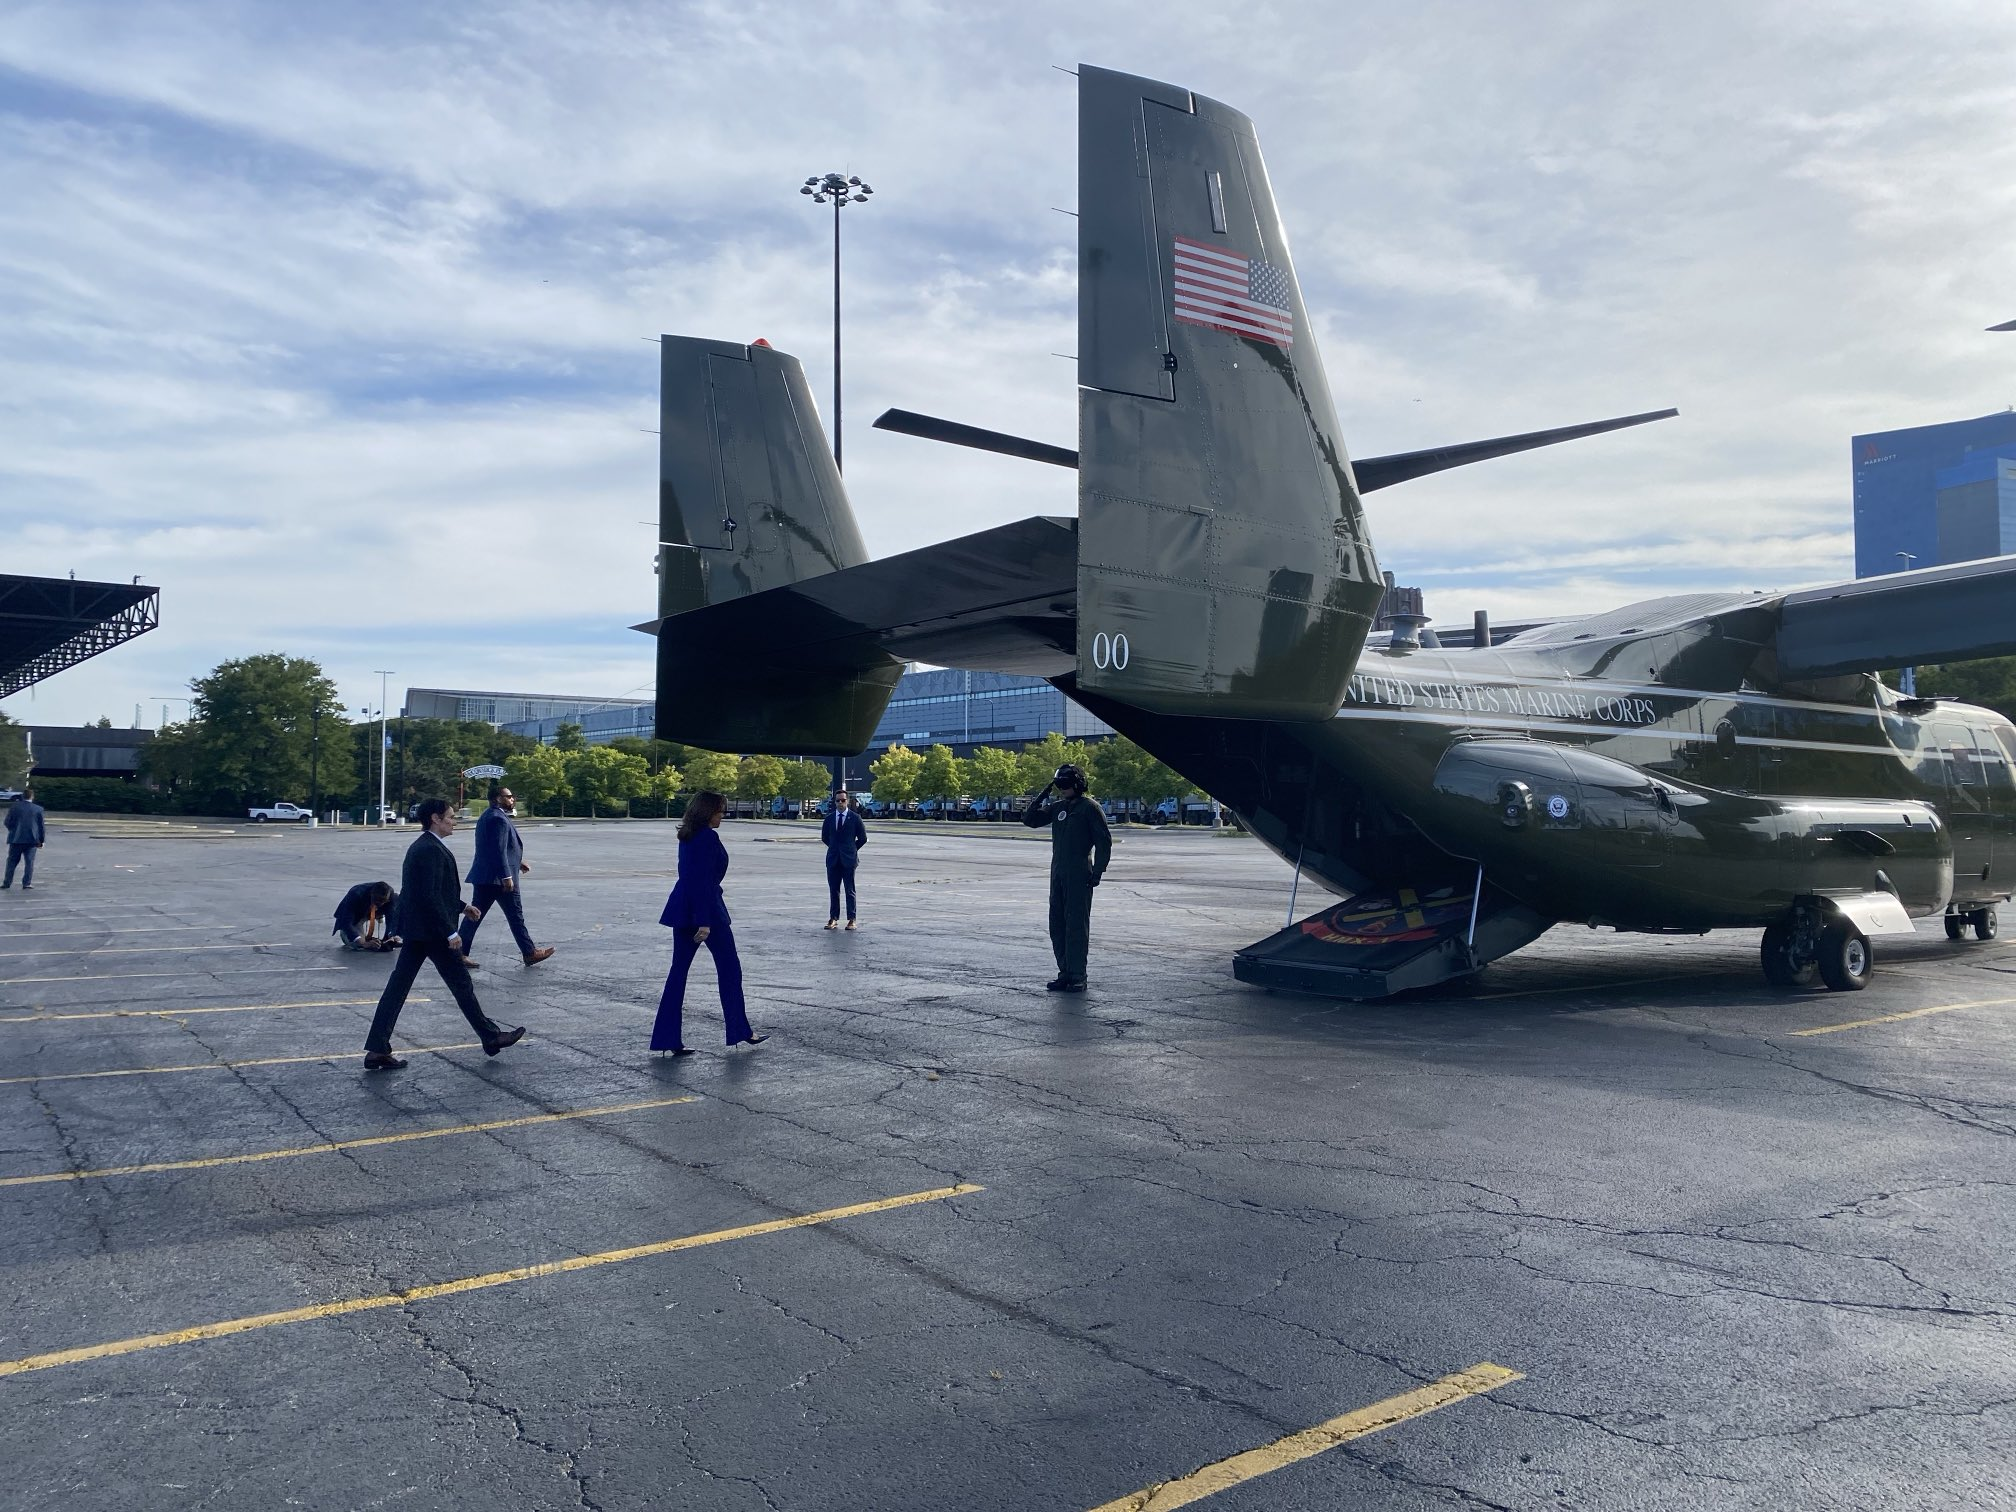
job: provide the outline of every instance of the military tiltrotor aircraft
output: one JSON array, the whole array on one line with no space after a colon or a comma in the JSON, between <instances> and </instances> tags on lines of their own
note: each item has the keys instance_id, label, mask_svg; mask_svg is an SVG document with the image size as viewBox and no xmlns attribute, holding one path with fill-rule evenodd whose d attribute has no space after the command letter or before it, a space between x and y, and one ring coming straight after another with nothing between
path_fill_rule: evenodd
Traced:
<instances>
[{"instance_id":1,"label":"military tiltrotor aircraft","mask_svg":"<svg viewBox=\"0 0 2016 1512\"><path fill-rule=\"evenodd\" d=\"M662 738L745 752L852 755L865 748L906 660L1041 676L1213 794L1272 849L1346 899L1236 954L1235 976L1267 986L1367 999L1467 975L1565 921L1654 934L1761 928L1764 973L1776 984L1861 988L1874 966L1870 936L1911 932L1913 918L1944 914L1948 936L1990 938L2016 870L2016 728L1992 711L1892 693L1877 669L2016 651L2016 556L1791 592L1683 595L1441 647L1411 629L1369 634L1385 586L1365 529L1363 494L1438 470L1639 422L1656 414L1352 463L1348 457L1251 124L1243 115L1178 87L1087 66L1080 77L1079 446L1073 450L892 411L889 426L1076 468L1077 518L1037 517L869 562L797 360L763 345L664 338L658 619L658 729Z\"/></svg>"}]
</instances>

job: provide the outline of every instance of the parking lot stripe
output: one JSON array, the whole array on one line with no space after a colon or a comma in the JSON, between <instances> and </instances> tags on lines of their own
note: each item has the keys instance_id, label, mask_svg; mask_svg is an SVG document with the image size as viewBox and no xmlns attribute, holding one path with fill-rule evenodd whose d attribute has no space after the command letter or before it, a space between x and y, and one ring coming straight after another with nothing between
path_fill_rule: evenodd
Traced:
<instances>
[{"instance_id":1,"label":"parking lot stripe","mask_svg":"<svg viewBox=\"0 0 2016 1512\"><path fill-rule=\"evenodd\" d=\"M41 1022L153 1017L175 1019L190 1015L338 1006L374 1005L378 1000L377 996L336 1000L320 1000L242 1005L204 1006L169 1009L120 1009L70 1013L41 1011L24 1015L0 1016L0 1025ZM409 1003L431 1002L431 998L416 995L408 998Z\"/></svg>"},{"instance_id":2,"label":"parking lot stripe","mask_svg":"<svg viewBox=\"0 0 2016 1512\"><path fill-rule=\"evenodd\" d=\"M2005 1005L2016 1002L2016 997L2001 997L1992 999L1967 1001L1926 1007L1792 1031L1792 1037L1808 1037L1827 1034L1971 1008Z\"/></svg>"},{"instance_id":3,"label":"parking lot stripe","mask_svg":"<svg viewBox=\"0 0 2016 1512\"><path fill-rule=\"evenodd\" d=\"M13 985L70 982L89 982L167 978L188 978L188 971L172 972L114 973L92 973L26 978L0 978L0 985ZM214 977L228 975L255 974L266 975L341 972L349 969L339 964L304 967L268 967L211 971L205 974Z\"/></svg>"},{"instance_id":4,"label":"parking lot stripe","mask_svg":"<svg viewBox=\"0 0 2016 1512\"><path fill-rule=\"evenodd\" d=\"M697 1101L697 1096L684 1096L431 1129L372 1136L255 1153L0 1178L0 1187L5 1187L212 1168L269 1161L468 1134L481 1133L653 1109Z\"/></svg>"},{"instance_id":5,"label":"parking lot stripe","mask_svg":"<svg viewBox=\"0 0 2016 1512\"><path fill-rule=\"evenodd\" d=\"M296 942L256 942L258 943L89 948L40 951L0 951L0 957L18 958L61 955L86 956L133 953L179 953L232 950L252 950L290 947Z\"/></svg>"},{"instance_id":6,"label":"parking lot stripe","mask_svg":"<svg viewBox=\"0 0 2016 1512\"><path fill-rule=\"evenodd\" d=\"M1187 1505L1349 1442L1523 1378L1522 1374L1486 1361L1415 1389L1328 1420L1257 1449L1246 1451L1206 1466L1177 1479L1160 1483L1094 1507L1090 1512L1160 1512Z\"/></svg>"},{"instance_id":7,"label":"parking lot stripe","mask_svg":"<svg viewBox=\"0 0 2016 1512\"><path fill-rule=\"evenodd\" d=\"M59 931L25 930L18 934L0 935L0 939L42 939L83 934L123 934L166 932L191 932L212 927L207 925L193 924L187 925L128 928L76 929Z\"/></svg>"},{"instance_id":8,"label":"parking lot stripe","mask_svg":"<svg viewBox=\"0 0 2016 1512\"><path fill-rule=\"evenodd\" d=\"M387 1308L776 1233L981 1192L979 1185L964 1183L773 1220L394 1291L218 1322L0 1362L2 1377L281 1326Z\"/></svg>"},{"instance_id":9,"label":"parking lot stripe","mask_svg":"<svg viewBox=\"0 0 2016 1512\"><path fill-rule=\"evenodd\" d=\"M0 1085L8 1085L232 1069L247 1067L325 1062L361 1056L361 1050L313 1055L204 1063L79 1073L65 1073L18 1077L0 1078ZM432 1047L395 1047L397 1053L403 1055L438 1053L483 1047L480 1041Z\"/></svg>"}]
</instances>

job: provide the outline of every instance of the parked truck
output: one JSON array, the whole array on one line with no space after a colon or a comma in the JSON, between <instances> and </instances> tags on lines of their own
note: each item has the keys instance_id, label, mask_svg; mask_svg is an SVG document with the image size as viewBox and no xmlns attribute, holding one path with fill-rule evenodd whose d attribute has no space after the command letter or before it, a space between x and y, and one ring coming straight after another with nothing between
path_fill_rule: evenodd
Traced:
<instances>
[{"instance_id":1,"label":"parked truck","mask_svg":"<svg viewBox=\"0 0 2016 1512\"><path fill-rule=\"evenodd\" d=\"M309 823L312 818L311 812L290 802L279 802L269 806L248 808L248 818L254 823L279 822Z\"/></svg>"}]
</instances>

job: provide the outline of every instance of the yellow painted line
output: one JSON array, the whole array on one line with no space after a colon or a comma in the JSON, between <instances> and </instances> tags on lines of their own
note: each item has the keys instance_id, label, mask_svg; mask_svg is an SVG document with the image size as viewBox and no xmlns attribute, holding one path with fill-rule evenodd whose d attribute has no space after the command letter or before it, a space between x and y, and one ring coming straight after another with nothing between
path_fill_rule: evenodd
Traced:
<instances>
[{"instance_id":1,"label":"yellow painted line","mask_svg":"<svg viewBox=\"0 0 2016 1512\"><path fill-rule=\"evenodd\" d=\"M269 1161L452 1136L488 1132L660 1108L699 1100L691 1095L418 1131L355 1138L313 1145L236 1155L0 1178L0 1187L5 1187L212 1168Z\"/></svg>"},{"instance_id":2,"label":"yellow painted line","mask_svg":"<svg viewBox=\"0 0 2016 1512\"><path fill-rule=\"evenodd\" d=\"M345 1059L353 1054L361 1058L360 1049L352 1052L334 1052L317 1055L202 1063L81 1073L72 1073L0 1078L0 1085L6 1085L232 1069L249 1067L326 1062ZM482 1048L482 1041L431 1047L395 1047L395 1053L401 1055L423 1054Z\"/></svg>"},{"instance_id":3,"label":"yellow painted line","mask_svg":"<svg viewBox=\"0 0 2016 1512\"><path fill-rule=\"evenodd\" d=\"M2016 997L2002 997L1993 999L1975 1000L1927 1007L1792 1031L1793 1037L1808 1037L1883 1024L1971 1008L2005 1005L2016 1002Z\"/></svg>"},{"instance_id":4,"label":"yellow painted line","mask_svg":"<svg viewBox=\"0 0 2016 1512\"><path fill-rule=\"evenodd\" d=\"M1486 1361L1413 1390L1333 1418L1266 1445L1205 1466L1177 1479L1157 1484L1094 1507L1090 1512L1159 1512L1183 1506L1360 1438L1523 1378L1522 1374Z\"/></svg>"},{"instance_id":5,"label":"yellow painted line","mask_svg":"<svg viewBox=\"0 0 2016 1512\"><path fill-rule=\"evenodd\" d=\"M243 1005L203 1006L168 1009L120 1009L83 1012L56 1012L40 1011L24 1015L0 1016L0 1025L58 1021L94 1020L116 1018L148 1018L179 1019L190 1015L323 1007L373 1005L380 1001L376 996L336 1000L319 1000ZM413 1003L430 1002L430 997L414 996L406 1000Z\"/></svg>"},{"instance_id":6,"label":"yellow painted line","mask_svg":"<svg viewBox=\"0 0 2016 1512\"><path fill-rule=\"evenodd\" d=\"M34 984L68 982L91 982L164 978L170 977L187 979L188 972L110 973L93 973L27 978L0 978L0 985ZM273 967L211 971L206 974L213 977L245 974L272 975L346 971L346 967L337 965L302 967Z\"/></svg>"},{"instance_id":7,"label":"yellow painted line","mask_svg":"<svg viewBox=\"0 0 2016 1512\"><path fill-rule=\"evenodd\" d=\"M750 1238L981 1192L981 1186L964 1184L901 1195L806 1214L479 1275L370 1296L346 1299L0 1362L1 1377L280 1326L376 1310Z\"/></svg>"},{"instance_id":8,"label":"yellow painted line","mask_svg":"<svg viewBox=\"0 0 2016 1512\"><path fill-rule=\"evenodd\" d=\"M91 956L110 954L141 953L179 953L213 951L283 948L292 946L295 942L258 942L260 943L171 946L114 947L37 951L0 951L0 957L32 957L58 955Z\"/></svg>"}]
</instances>

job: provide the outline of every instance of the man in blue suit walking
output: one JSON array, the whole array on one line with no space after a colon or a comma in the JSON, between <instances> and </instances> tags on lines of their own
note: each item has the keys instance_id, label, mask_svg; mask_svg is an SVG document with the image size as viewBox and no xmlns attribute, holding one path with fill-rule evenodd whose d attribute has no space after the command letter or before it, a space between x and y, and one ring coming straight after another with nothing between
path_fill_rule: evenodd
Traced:
<instances>
[{"instance_id":1,"label":"man in blue suit walking","mask_svg":"<svg viewBox=\"0 0 2016 1512\"><path fill-rule=\"evenodd\" d=\"M549 958L554 952L552 947L538 948L524 923L518 878L531 870L523 858L522 840L510 816L515 812L515 795L501 784L492 784L488 807L477 823L474 860L465 878L472 886L473 917L465 917L459 932L462 952L466 957L482 920L493 905L500 905L525 964L529 967Z\"/></svg>"},{"instance_id":2,"label":"man in blue suit walking","mask_svg":"<svg viewBox=\"0 0 2016 1512\"><path fill-rule=\"evenodd\" d=\"M844 885L847 930L856 929L856 872L859 849L867 843L865 825L854 808L849 794L842 788L834 793L831 810L822 822L822 840L826 849L826 866L829 889L829 920L824 928L831 930L839 927L841 895Z\"/></svg>"},{"instance_id":3,"label":"man in blue suit walking","mask_svg":"<svg viewBox=\"0 0 2016 1512\"><path fill-rule=\"evenodd\" d=\"M8 842L8 850L4 881L0 881L0 888L11 888L18 864L25 863L22 890L31 890L37 852L44 842L44 809L33 801L33 791L29 788L11 803L5 823Z\"/></svg>"}]
</instances>

